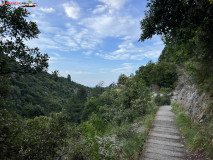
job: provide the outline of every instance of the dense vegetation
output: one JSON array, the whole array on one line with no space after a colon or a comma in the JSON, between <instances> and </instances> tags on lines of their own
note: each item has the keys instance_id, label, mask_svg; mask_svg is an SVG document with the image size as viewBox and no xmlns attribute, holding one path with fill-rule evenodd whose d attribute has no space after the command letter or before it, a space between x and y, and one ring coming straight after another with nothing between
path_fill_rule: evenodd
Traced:
<instances>
[{"instance_id":1,"label":"dense vegetation","mask_svg":"<svg viewBox=\"0 0 213 160\"><path fill-rule=\"evenodd\" d=\"M119 77L118 84L113 84L106 88L104 92L102 87L98 86L92 89L69 81L65 78L59 77L56 82L54 75L43 72L35 75L13 76L11 79L10 90L8 99L9 101L5 106L1 106L1 117L0 121L1 125L1 158L20 159L52 159L62 157L67 157L71 159L101 159L105 158L114 159L137 159L139 156L153 119L156 109L151 101L150 92L143 79L139 79L134 76L129 77L122 75Z\"/></svg>"},{"instance_id":2,"label":"dense vegetation","mask_svg":"<svg viewBox=\"0 0 213 160\"><path fill-rule=\"evenodd\" d=\"M142 35L141 33L140 42L150 38L156 34L161 35L165 45L161 55L160 55L158 63L173 63L177 65L180 75L186 72L190 77L193 83L197 85L200 93L205 92L211 97L213 97L213 32L213 5L212 0L171 0L163 1L165 0L149 0L147 7L148 7L145 18L141 22ZM202 125L195 124L180 110L176 106L174 110L177 114L177 123L182 129L188 143L191 148L197 151L204 150L210 153L212 149L212 145L211 141L212 137L213 122L212 113L213 115L212 102L207 105L207 111L205 120Z\"/></svg>"},{"instance_id":3,"label":"dense vegetation","mask_svg":"<svg viewBox=\"0 0 213 160\"><path fill-rule=\"evenodd\" d=\"M162 0L150 0L147 6L149 9L148 11L147 9L145 18L141 21L141 25L142 33L140 38L140 42L150 38L155 34L162 35L162 38L166 46L162 52L161 56L159 58L159 63L164 62L171 62L175 63L181 67L185 67L188 72L192 77L195 83L199 86L201 90L206 90L212 97L213 91L212 85L213 83L213 43L213 6L212 1L204 0L179 0L181 1L170 0L166 1Z\"/></svg>"},{"instance_id":4,"label":"dense vegetation","mask_svg":"<svg viewBox=\"0 0 213 160\"><path fill-rule=\"evenodd\" d=\"M70 159L138 159L156 111L155 102L157 105L170 104L169 96L165 94L163 96L157 95L153 101L150 90L157 86L159 92L168 93L175 87L178 76L177 71L177 67L185 67L193 77L195 82L200 84L200 87L212 94L213 90L211 85L213 81L212 34L213 5L206 0L183 0L179 1L171 0L167 1L161 0L151 0L148 4L149 9L146 13L146 17L141 22L141 26L142 32L140 40L143 41L151 37L155 34L161 34L166 45L157 63L149 62L146 66L142 66L136 71L135 75L128 76L121 74L116 84L112 83L109 87L103 88L101 83L94 88L89 88L76 83L71 80L71 74L67 78L59 77L59 71L54 71L50 74L46 72L48 65L48 55L40 53L38 48L30 48L23 43L37 37L39 33L36 23L30 21L26 21L26 17L31 13L22 8L13 8L7 5L0 7L0 35L2 38L0 42L0 152L0 159L60 159L63 157Z\"/></svg>"},{"instance_id":5,"label":"dense vegetation","mask_svg":"<svg viewBox=\"0 0 213 160\"><path fill-rule=\"evenodd\" d=\"M89 96L91 95L92 89L68 80L68 78L58 77L56 82L55 74L49 74L44 72L42 73L37 73L36 75L32 74L27 74L19 76L20 75L13 75L11 81L12 85L10 89L10 100L12 104L14 110L20 115L27 118L33 118L36 116L44 115L47 116L52 112L60 112L64 109L65 111L70 105L70 111L72 107L72 109L76 109L76 116L70 116L73 117L73 121L77 122L80 116L83 109L84 104ZM72 99L79 101L74 103L77 106L72 106Z\"/></svg>"},{"instance_id":6,"label":"dense vegetation","mask_svg":"<svg viewBox=\"0 0 213 160\"><path fill-rule=\"evenodd\" d=\"M146 85L151 87L152 83L160 87L158 88L170 88L174 89L175 85L175 81L176 82L178 77L177 72L177 68L175 64L176 63L166 62L156 63L156 64L150 61L146 66L141 66L136 72L136 76L138 79L142 79L145 80L146 84Z\"/></svg>"},{"instance_id":7,"label":"dense vegetation","mask_svg":"<svg viewBox=\"0 0 213 160\"><path fill-rule=\"evenodd\" d=\"M22 8L14 8L8 5L4 5L0 10L1 15L0 20L1 25L0 32L2 38L0 54L1 58L0 69L0 148L0 159L58 159L65 157L72 159L138 159L156 110L151 101L151 97L150 92L144 80L135 76L128 77L124 75L119 76L118 84L112 84L108 87L104 89L101 82L94 88L89 88L78 84L72 81L69 74L67 78L59 77L59 71L54 71L50 74L46 72L48 65L48 55L40 53L38 48L30 48L23 43L36 37L39 33L36 23L24 19L29 15L28 11Z\"/></svg>"},{"instance_id":8,"label":"dense vegetation","mask_svg":"<svg viewBox=\"0 0 213 160\"><path fill-rule=\"evenodd\" d=\"M173 103L172 106L174 108L172 108L176 115L176 122L177 124L181 129L185 138L186 138L187 143L190 148L190 149L195 150L201 152L206 152L209 157L213 157L213 152L212 154L213 147L213 143L211 143L211 142L213 138L212 131L212 127L211 125L207 125L205 126L201 124L195 124L186 114L184 108L183 108L177 104L179 103Z\"/></svg>"}]
</instances>

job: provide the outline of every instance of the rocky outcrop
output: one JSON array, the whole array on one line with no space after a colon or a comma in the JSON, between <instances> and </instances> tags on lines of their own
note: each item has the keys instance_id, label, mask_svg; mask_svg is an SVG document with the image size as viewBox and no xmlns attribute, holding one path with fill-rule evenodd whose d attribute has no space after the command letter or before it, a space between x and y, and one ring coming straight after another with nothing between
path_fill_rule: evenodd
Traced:
<instances>
[{"instance_id":1,"label":"rocky outcrop","mask_svg":"<svg viewBox=\"0 0 213 160\"><path fill-rule=\"evenodd\" d=\"M209 96L205 93L203 92L199 92L199 91L196 86L191 82L191 78L187 75L186 75L179 77L178 84L175 90L174 94L173 99L177 100L178 103L185 108L187 114L196 122L202 123L205 120L207 113L208 115L207 111L209 104L213 102L212 101Z\"/></svg>"}]
</instances>

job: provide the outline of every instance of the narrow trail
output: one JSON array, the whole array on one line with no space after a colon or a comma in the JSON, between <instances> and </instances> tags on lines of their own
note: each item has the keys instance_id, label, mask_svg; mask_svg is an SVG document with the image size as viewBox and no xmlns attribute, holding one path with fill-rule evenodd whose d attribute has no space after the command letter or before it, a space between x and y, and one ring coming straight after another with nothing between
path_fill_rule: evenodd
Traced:
<instances>
[{"instance_id":1,"label":"narrow trail","mask_svg":"<svg viewBox=\"0 0 213 160\"><path fill-rule=\"evenodd\" d=\"M175 120L175 116L173 112L172 114L171 108L172 110L171 106L163 106L159 108L159 109L154 120L154 122L149 134L148 140L145 145L144 148L142 155L139 160L184 160L185 158L185 150L180 133L174 122Z\"/></svg>"}]
</instances>

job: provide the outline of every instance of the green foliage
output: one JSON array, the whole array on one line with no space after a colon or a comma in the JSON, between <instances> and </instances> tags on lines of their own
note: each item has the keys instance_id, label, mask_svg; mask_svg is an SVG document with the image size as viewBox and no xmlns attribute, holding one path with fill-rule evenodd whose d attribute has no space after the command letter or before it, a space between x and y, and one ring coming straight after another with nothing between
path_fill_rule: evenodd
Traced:
<instances>
[{"instance_id":1,"label":"green foliage","mask_svg":"<svg viewBox=\"0 0 213 160\"><path fill-rule=\"evenodd\" d=\"M118 79L118 85L125 85L125 84L128 79L128 78L125 74L121 74Z\"/></svg>"},{"instance_id":2,"label":"green foliage","mask_svg":"<svg viewBox=\"0 0 213 160\"><path fill-rule=\"evenodd\" d=\"M150 106L150 93L143 80L144 79L137 79L134 77L126 77L125 84L120 84L115 88L108 88L100 97L100 105L101 103L100 111L102 115L106 120L106 121L116 123L117 125L121 125L123 123L127 122L131 122L136 118L138 117L146 114L148 109Z\"/></svg>"},{"instance_id":3,"label":"green foliage","mask_svg":"<svg viewBox=\"0 0 213 160\"><path fill-rule=\"evenodd\" d=\"M206 0L193 1L195 0L183 1L176 1L170 0L166 1L162 0L150 0L147 6L150 9L146 11L146 17L141 21L141 25L142 33L140 39L142 41L151 37L156 34L162 35L163 40L166 45L159 59L159 63L166 62L172 62L177 64L183 67L184 61L187 65L186 64L186 68L192 77L195 83L199 86L200 90L204 90L212 96L213 94L213 90L212 86L213 80L213 55L212 57L213 46L213 5Z\"/></svg>"},{"instance_id":4,"label":"green foliage","mask_svg":"<svg viewBox=\"0 0 213 160\"><path fill-rule=\"evenodd\" d=\"M77 111L72 114L78 114L72 118L68 118L72 121L71 119L76 119L72 122L80 122L81 114L86 100L89 95L93 90L87 87L81 85L74 82L68 82L66 78L58 77L58 81L56 83L54 76L44 72L42 73L38 73L34 75L27 74L20 76L16 75L12 78L12 82L10 92L10 97L9 99L11 103L11 107L19 114L27 118L33 118L36 116L44 115L47 116L52 112L59 112L63 109L67 110L68 114L75 110Z\"/></svg>"},{"instance_id":5,"label":"green foliage","mask_svg":"<svg viewBox=\"0 0 213 160\"><path fill-rule=\"evenodd\" d=\"M173 63L167 62L163 62L155 64L155 63L150 62L145 66L141 66L136 72L136 78L139 79L144 79L148 87L149 86L152 84L156 84L161 87L172 88L176 87L174 85L177 80L177 68L175 64Z\"/></svg>"},{"instance_id":6,"label":"green foliage","mask_svg":"<svg viewBox=\"0 0 213 160\"><path fill-rule=\"evenodd\" d=\"M106 127L105 126L103 119L101 119L101 117L95 114L92 114L92 115L89 120L90 121L83 122L80 126L80 134L82 135L81 138L81 142L77 144L71 148L72 151L70 152L69 157L69 158L76 159L89 159L93 160L110 159L114 159L112 150L113 151L112 147L113 149L112 141L111 143L110 139L103 137L103 133L104 133Z\"/></svg>"},{"instance_id":7,"label":"green foliage","mask_svg":"<svg viewBox=\"0 0 213 160\"><path fill-rule=\"evenodd\" d=\"M69 73L67 76L68 83L69 82L71 82L71 77Z\"/></svg>"},{"instance_id":8,"label":"green foliage","mask_svg":"<svg viewBox=\"0 0 213 160\"><path fill-rule=\"evenodd\" d=\"M86 102L82 113L82 120L87 120L89 116L90 115L94 112L98 112L99 106L98 99L96 98L92 98Z\"/></svg>"},{"instance_id":9,"label":"green foliage","mask_svg":"<svg viewBox=\"0 0 213 160\"><path fill-rule=\"evenodd\" d=\"M55 113L50 115L50 117L41 116L34 119L30 119L26 121L26 123L24 135L24 140L23 144L24 148L20 151L22 157L24 157L28 159L53 159L53 158L58 156L59 154L58 150L59 152L66 144L66 140L68 132L68 129L66 125L66 120L64 116L63 118L63 114Z\"/></svg>"},{"instance_id":10,"label":"green foliage","mask_svg":"<svg viewBox=\"0 0 213 160\"><path fill-rule=\"evenodd\" d=\"M165 93L168 94L172 92L172 88L166 88L162 87L160 90L161 93Z\"/></svg>"},{"instance_id":11,"label":"green foliage","mask_svg":"<svg viewBox=\"0 0 213 160\"><path fill-rule=\"evenodd\" d=\"M111 135L107 135L110 125L121 126L124 124L130 124L140 117L144 117L152 111L153 107L151 103L150 93L143 79L134 77L134 74L129 77L124 75L120 76L118 81L118 85L112 84L105 90L101 81L95 88L89 88L78 84L72 81L70 75L66 78L59 77L59 72L56 70L50 74L43 72L48 66L47 62L48 58L47 54L42 55L37 48L30 48L24 44L24 42L37 37L39 33L36 23L29 21L25 21L30 12L22 8L13 8L8 5L4 5L0 10L0 35L2 38L0 42L0 106L1 104L0 113L0 159L61 159L62 157L74 159L103 159L134 158L138 158L140 152L144 141L139 141L147 135L147 128L145 135L134 132L129 128L122 130L121 134L117 134L122 138L123 144L117 147ZM71 125L76 122L77 128ZM24 73L37 73L33 75ZM128 140L124 140L125 135ZM128 147L132 147L131 151Z\"/></svg>"},{"instance_id":12,"label":"green foliage","mask_svg":"<svg viewBox=\"0 0 213 160\"><path fill-rule=\"evenodd\" d=\"M152 79L152 83L157 84L161 87L169 87L174 88L174 84L177 80L177 68L175 64L171 63L167 63L161 62L163 63L159 63L156 65L151 73L152 74L154 75Z\"/></svg>"},{"instance_id":13,"label":"green foliage","mask_svg":"<svg viewBox=\"0 0 213 160\"><path fill-rule=\"evenodd\" d=\"M44 108L40 107L42 106L36 105L32 105L30 102L28 105L27 103L24 107L23 105L22 111L22 115L25 117L36 117L41 115L45 115Z\"/></svg>"},{"instance_id":14,"label":"green foliage","mask_svg":"<svg viewBox=\"0 0 213 160\"><path fill-rule=\"evenodd\" d=\"M57 70L53 71L52 70L52 74L55 81L57 82L59 78L59 71Z\"/></svg>"},{"instance_id":15,"label":"green foliage","mask_svg":"<svg viewBox=\"0 0 213 160\"><path fill-rule=\"evenodd\" d=\"M140 78L142 79L146 82L147 86L150 86L152 83L153 76L152 72L156 64L151 61L149 62L148 62L146 66L142 66L139 68L140 69L136 71L136 76L139 80Z\"/></svg>"},{"instance_id":16,"label":"green foliage","mask_svg":"<svg viewBox=\"0 0 213 160\"><path fill-rule=\"evenodd\" d=\"M5 107L6 100L8 96L9 92L9 87L10 89L9 84L10 86L9 79L10 78L6 77L0 76L0 107L1 109L4 105Z\"/></svg>"},{"instance_id":17,"label":"green foliage","mask_svg":"<svg viewBox=\"0 0 213 160\"><path fill-rule=\"evenodd\" d=\"M105 90L103 86L104 84L104 82L102 81L100 82L93 88L93 92L91 93L90 97L99 97L104 91Z\"/></svg>"},{"instance_id":18,"label":"green foliage","mask_svg":"<svg viewBox=\"0 0 213 160\"><path fill-rule=\"evenodd\" d=\"M125 159L139 159L139 156L142 149L145 141L145 137L147 137L143 134L138 134L135 133L131 134L128 138L124 143L121 149L122 155L121 157Z\"/></svg>"},{"instance_id":19,"label":"green foliage","mask_svg":"<svg viewBox=\"0 0 213 160\"><path fill-rule=\"evenodd\" d=\"M142 32L140 40L143 41L150 38L154 35L157 34L163 35L165 39L170 42L179 41L183 41L185 42L189 39L193 37L196 30L201 26L207 31L210 32L210 26L206 26L211 22L212 12L213 6L209 2L205 0L195 1L177 1L169 0L165 2L164 0L151 0L146 6L150 9L146 11L146 16L141 22L141 28Z\"/></svg>"},{"instance_id":20,"label":"green foliage","mask_svg":"<svg viewBox=\"0 0 213 160\"><path fill-rule=\"evenodd\" d=\"M170 105L171 101L170 103L170 96L166 95L168 94L163 94L162 96L159 94L157 94L157 95L154 99L155 104L158 106L166 105Z\"/></svg>"},{"instance_id":21,"label":"green foliage","mask_svg":"<svg viewBox=\"0 0 213 160\"><path fill-rule=\"evenodd\" d=\"M20 147L22 144L23 139L21 134L23 126L21 121L14 117L14 116L11 112L13 111L9 111L6 109L0 109L0 151L1 149L0 155L0 159L17 159L19 156Z\"/></svg>"},{"instance_id":22,"label":"green foliage","mask_svg":"<svg viewBox=\"0 0 213 160\"><path fill-rule=\"evenodd\" d=\"M120 148L118 151L119 158L116 159L139 159L140 154L146 141L148 136L149 130L151 127L157 110L158 109L153 107L151 111L151 112L146 115L141 119L140 118L133 123L128 124L124 124L116 129L116 131L115 131L118 138L118 143L120 144ZM137 130L137 126L140 127L142 127L143 128L138 131Z\"/></svg>"},{"instance_id":23,"label":"green foliage","mask_svg":"<svg viewBox=\"0 0 213 160\"><path fill-rule=\"evenodd\" d=\"M40 53L38 48L30 48L24 44L24 41L28 41L34 38L37 38L39 33L40 33L35 22L25 20L30 14L26 9L20 7L16 8L17 7L11 7L11 5L3 5L0 9L0 38L1 36L0 45L0 75L6 75L10 74L14 72L18 73L35 72L39 72L47 69L48 65L47 60L48 62L48 55L46 54L43 55Z\"/></svg>"},{"instance_id":24,"label":"green foliage","mask_svg":"<svg viewBox=\"0 0 213 160\"><path fill-rule=\"evenodd\" d=\"M150 92L145 83L142 79L137 79L133 76L128 77L124 76L126 81L112 87L108 87L98 98L91 98L86 101L83 112L83 117L89 118L88 121L84 121L80 126L79 133L80 136L75 138L79 139L78 142L71 142L71 147L67 158L76 159L137 159L142 149L146 137L148 133L148 130L151 126L154 115L153 113L156 111L150 103ZM139 124L146 126L145 132L141 131L137 133L131 126L138 118L145 119L143 124ZM147 117L147 114L152 115Z\"/></svg>"},{"instance_id":25,"label":"green foliage","mask_svg":"<svg viewBox=\"0 0 213 160\"><path fill-rule=\"evenodd\" d=\"M83 108L83 104L81 103L77 97L78 96L74 96L70 98L67 104L63 106L63 113L67 118L70 122L79 123L80 123L81 119L82 112Z\"/></svg>"},{"instance_id":26,"label":"green foliage","mask_svg":"<svg viewBox=\"0 0 213 160\"><path fill-rule=\"evenodd\" d=\"M66 145L66 139L69 133L68 128L66 124L66 120L62 114L53 114L49 117L41 116L34 119L30 119L26 121L23 120L19 117L17 117L9 112L9 111L5 109L0 111L0 140L1 144L0 147L1 151L0 156L1 159L51 159L55 158L59 156L60 152Z\"/></svg>"},{"instance_id":27,"label":"green foliage","mask_svg":"<svg viewBox=\"0 0 213 160\"><path fill-rule=\"evenodd\" d=\"M212 159L213 155L212 152L213 148L212 137L213 139L212 133L213 125L212 127L213 121L211 121L205 124L196 124L185 114L185 110L184 109L180 107L178 103L173 103L172 105L174 113L177 115L176 120L177 125L179 126L186 139L188 145L192 150L197 151L206 152Z\"/></svg>"}]
</instances>

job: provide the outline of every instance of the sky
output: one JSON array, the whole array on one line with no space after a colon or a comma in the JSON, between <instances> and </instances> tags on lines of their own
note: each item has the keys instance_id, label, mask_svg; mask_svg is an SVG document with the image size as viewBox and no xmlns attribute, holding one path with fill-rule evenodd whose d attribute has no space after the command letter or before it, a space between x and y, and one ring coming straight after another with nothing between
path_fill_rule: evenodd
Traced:
<instances>
[{"instance_id":1,"label":"sky","mask_svg":"<svg viewBox=\"0 0 213 160\"><path fill-rule=\"evenodd\" d=\"M154 36L151 40L147 40L144 42L138 42L141 33L140 22L145 16L144 12L146 9L147 0L50 0L34 0L33 2L38 4L38 7L27 8L31 13L28 19L37 23L40 32L39 37L26 43L31 47L38 47L42 53L48 53L50 59L48 72L59 70L60 76L66 77L70 73L72 81L91 87L97 85L100 81L104 81L105 86L109 86L112 82L116 82L120 74L126 74L127 76L136 71L140 66L145 65L151 60L156 62L164 46L164 45L159 36Z\"/></svg>"}]
</instances>

